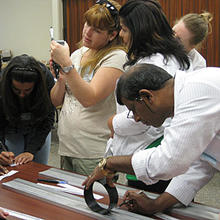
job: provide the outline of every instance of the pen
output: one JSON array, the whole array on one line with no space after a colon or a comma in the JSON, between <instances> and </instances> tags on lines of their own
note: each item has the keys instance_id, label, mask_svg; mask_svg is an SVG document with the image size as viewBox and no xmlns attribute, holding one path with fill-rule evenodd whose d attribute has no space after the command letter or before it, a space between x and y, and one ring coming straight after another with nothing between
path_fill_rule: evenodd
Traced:
<instances>
[{"instance_id":1,"label":"pen","mask_svg":"<svg viewBox=\"0 0 220 220\"><path fill-rule=\"evenodd\" d=\"M133 199L131 200L127 200L123 201L120 205L119 203L119 207L120 207L127 204L133 204ZM140 194L145 192L142 190L138 191L137 194Z\"/></svg>"},{"instance_id":2,"label":"pen","mask_svg":"<svg viewBox=\"0 0 220 220\"><path fill-rule=\"evenodd\" d=\"M9 152L8 148L4 143L3 145L2 141L0 141L0 148L4 149L3 150L3 151L8 152ZM9 156L9 160L13 163L14 159L14 157Z\"/></svg>"},{"instance_id":3,"label":"pen","mask_svg":"<svg viewBox=\"0 0 220 220\"><path fill-rule=\"evenodd\" d=\"M63 184L67 184L67 181L61 180L47 179L36 179L39 181L43 182L54 183L58 184L59 183Z\"/></svg>"},{"instance_id":4,"label":"pen","mask_svg":"<svg viewBox=\"0 0 220 220\"><path fill-rule=\"evenodd\" d=\"M0 141L0 148L4 149L2 150L8 152L8 148L1 142L3 141Z\"/></svg>"},{"instance_id":5,"label":"pen","mask_svg":"<svg viewBox=\"0 0 220 220\"><path fill-rule=\"evenodd\" d=\"M133 200L127 200L123 201L120 205L119 203L119 207L120 207L127 204L132 204L133 202Z\"/></svg>"}]
</instances>

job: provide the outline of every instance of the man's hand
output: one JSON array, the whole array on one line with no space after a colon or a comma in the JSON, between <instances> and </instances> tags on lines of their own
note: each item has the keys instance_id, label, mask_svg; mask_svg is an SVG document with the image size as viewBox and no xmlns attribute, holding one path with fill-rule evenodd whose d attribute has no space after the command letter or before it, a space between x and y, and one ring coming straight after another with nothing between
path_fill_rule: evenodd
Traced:
<instances>
[{"instance_id":1,"label":"man's hand","mask_svg":"<svg viewBox=\"0 0 220 220\"><path fill-rule=\"evenodd\" d=\"M29 162L33 160L34 156L34 155L28 152L23 152L25 153L22 153L15 157L14 163L15 162L17 164L24 164Z\"/></svg>"},{"instance_id":2,"label":"man's hand","mask_svg":"<svg viewBox=\"0 0 220 220\"><path fill-rule=\"evenodd\" d=\"M0 164L7 166L13 163L14 159L14 154L15 153L11 152L2 151L0 155Z\"/></svg>"},{"instance_id":3,"label":"man's hand","mask_svg":"<svg viewBox=\"0 0 220 220\"><path fill-rule=\"evenodd\" d=\"M2 219L6 219L7 216L9 216L9 213L6 212L1 209L0 210L0 218Z\"/></svg>"},{"instance_id":4,"label":"man's hand","mask_svg":"<svg viewBox=\"0 0 220 220\"><path fill-rule=\"evenodd\" d=\"M151 215L157 212L160 212L165 210L166 209L171 207L179 202L176 198L166 192L161 194L157 199L151 199L144 193L140 193L139 194L140 190L130 190L126 192L123 198L124 201L129 201L131 202L127 202L126 205L129 211L130 211L144 215Z\"/></svg>"},{"instance_id":5,"label":"man's hand","mask_svg":"<svg viewBox=\"0 0 220 220\"><path fill-rule=\"evenodd\" d=\"M111 187L115 186L114 185L112 180L113 176L109 177L104 176L102 171L100 167L98 165L94 170L92 174L89 176L88 177L82 184L82 185L86 187L87 190L91 184L97 180L104 179L102 178L106 177L106 183Z\"/></svg>"},{"instance_id":6,"label":"man's hand","mask_svg":"<svg viewBox=\"0 0 220 220\"><path fill-rule=\"evenodd\" d=\"M144 215L151 214L155 213L157 210L156 204L154 204L156 200L148 198L144 193L140 193L139 194L140 190L130 190L126 192L123 198L124 201L130 201L125 204L129 211L130 211Z\"/></svg>"}]
</instances>

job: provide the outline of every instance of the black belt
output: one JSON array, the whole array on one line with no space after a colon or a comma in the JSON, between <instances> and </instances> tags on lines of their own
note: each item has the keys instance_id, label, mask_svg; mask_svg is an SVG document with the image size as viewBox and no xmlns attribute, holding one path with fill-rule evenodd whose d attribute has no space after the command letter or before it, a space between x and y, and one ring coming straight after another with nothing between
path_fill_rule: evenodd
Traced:
<instances>
[{"instance_id":1,"label":"black belt","mask_svg":"<svg viewBox=\"0 0 220 220\"><path fill-rule=\"evenodd\" d=\"M104 215L110 214L112 208L116 207L118 202L118 193L116 187L111 187L106 183L106 179L101 179L103 180L96 181L102 184L105 188L108 193L109 197L109 205L107 209L100 206L95 199L93 195L93 184L95 183L92 183L88 189L84 188L84 197L87 204L89 208L95 212L97 212Z\"/></svg>"}]
</instances>

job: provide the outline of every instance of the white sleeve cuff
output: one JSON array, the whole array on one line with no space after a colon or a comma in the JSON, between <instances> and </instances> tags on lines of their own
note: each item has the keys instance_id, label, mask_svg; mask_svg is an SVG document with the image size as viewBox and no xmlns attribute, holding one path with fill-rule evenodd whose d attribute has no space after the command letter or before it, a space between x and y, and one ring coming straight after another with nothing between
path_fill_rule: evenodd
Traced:
<instances>
[{"instance_id":1,"label":"white sleeve cuff","mask_svg":"<svg viewBox=\"0 0 220 220\"><path fill-rule=\"evenodd\" d=\"M149 175L148 176L146 161L148 161L147 158L150 157L151 153L156 149L152 148L152 149L144 150L139 151L133 154L132 159L132 166L136 176L138 180L140 180L144 182L145 184L150 185L155 183L159 181L151 179Z\"/></svg>"},{"instance_id":2,"label":"white sleeve cuff","mask_svg":"<svg viewBox=\"0 0 220 220\"><path fill-rule=\"evenodd\" d=\"M188 206L191 201L192 201L195 196L197 192L194 189L190 184L184 184L181 178L175 177L171 180L171 181L166 190L165 191L173 196L180 202L186 206Z\"/></svg>"},{"instance_id":3,"label":"white sleeve cuff","mask_svg":"<svg viewBox=\"0 0 220 220\"><path fill-rule=\"evenodd\" d=\"M196 194L203 186L207 184L214 175L216 171L216 169L209 165L206 161L198 160L194 162L184 174L174 177L171 181L166 190L166 192L167 192L172 195L182 203L187 206L193 199L196 195Z\"/></svg>"}]
</instances>

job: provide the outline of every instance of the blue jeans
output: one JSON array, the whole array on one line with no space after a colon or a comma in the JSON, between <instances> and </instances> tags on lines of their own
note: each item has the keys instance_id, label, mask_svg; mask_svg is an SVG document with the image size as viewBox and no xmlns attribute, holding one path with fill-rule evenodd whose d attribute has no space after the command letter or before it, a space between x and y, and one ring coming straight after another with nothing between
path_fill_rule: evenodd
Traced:
<instances>
[{"instance_id":1,"label":"blue jeans","mask_svg":"<svg viewBox=\"0 0 220 220\"><path fill-rule=\"evenodd\" d=\"M24 152L24 136L20 133L17 133L13 134L6 134L5 141L5 143L8 147L9 151L13 152L15 155L16 156ZM35 154L34 159L35 162L47 165L50 152L51 140L51 132L50 132L47 137L44 144L40 150Z\"/></svg>"}]
</instances>

